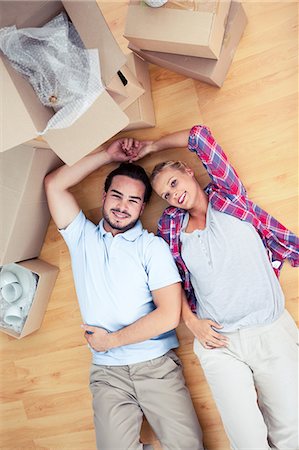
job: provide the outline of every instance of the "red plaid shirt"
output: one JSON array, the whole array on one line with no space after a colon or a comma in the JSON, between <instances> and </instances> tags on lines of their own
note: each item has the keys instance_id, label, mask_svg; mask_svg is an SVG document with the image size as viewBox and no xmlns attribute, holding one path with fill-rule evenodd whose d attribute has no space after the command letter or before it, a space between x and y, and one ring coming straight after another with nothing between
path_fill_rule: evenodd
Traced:
<instances>
[{"instance_id":1,"label":"red plaid shirt","mask_svg":"<svg viewBox=\"0 0 299 450\"><path fill-rule=\"evenodd\" d=\"M226 156L222 149L215 140L207 127L196 125L190 131L188 146L189 150L196 153L201 160L211 179L210 183L205 189L212 207L217 210L253 224L259 234L268 253L270 261L277 276L279 276L284 260L288 258L292 266L299 266L299 239L270 215L258 206L248 199L246 191L236 172L228 161ZM174 207L167 207L161 217L158 224L158 233L169 245L183 281L183 286L192 311L196 311L196 301L188 270L181 256L181 247L180 236L185 210Z\"/></svg>"}]
</instances>

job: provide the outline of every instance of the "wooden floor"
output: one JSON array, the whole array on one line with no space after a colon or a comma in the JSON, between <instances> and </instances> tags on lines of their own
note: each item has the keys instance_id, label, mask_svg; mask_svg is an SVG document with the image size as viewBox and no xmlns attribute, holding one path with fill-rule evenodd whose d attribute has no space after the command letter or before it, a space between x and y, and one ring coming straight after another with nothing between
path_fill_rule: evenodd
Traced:
<instances>
[{"instance_id":1,"label":"wooden floor","mask_svg":"<svg viewBox=\"0 0 299 450\"><path fill-rule=\"evenodd\" d=\"M155 66L150 67L152 86L157 122L157 128L129 133L138 138L154 139L163 134L204 122L211 128L215 136L222 145L246 186L251 198L298 234L298 132L298 47L297 43L298 13L297 2L244 2L249 22L224 86L220 89L184 77ZM81 321L72 279L70 260L67 248L51 222L41 256L43 259L60 267L60 273L42 327L38 332L19 341L1 333L1 390L2 402L0 410L1 427L0 442L1 449L95 450L91 402L88 386L90 356L80 328ZM192 350L192 335L180 324L178 331L181 345L178 352L184 363L185 375L204 434L205 447L210 450L229 450L229 445L209 390L198 362ZM78 200L89 217L98 220L103 176L110 170L110 166L96 172L74 189ZM102 1L101 6L112 31L126 53L126 40L122 37L127 3ZM298 272L286 264L281 277L287 308L298 322ZM207 180L195 157L184 150L173 150L144 160L144 165L149 171L158 160L173 157L186 160L201 174L199 179L203 183ZM144 226L155 231L157 218L165 205L154 197L144 216ZM146 439L155 439L147 425L143 431Z\"/></svg>"}]
</instances>

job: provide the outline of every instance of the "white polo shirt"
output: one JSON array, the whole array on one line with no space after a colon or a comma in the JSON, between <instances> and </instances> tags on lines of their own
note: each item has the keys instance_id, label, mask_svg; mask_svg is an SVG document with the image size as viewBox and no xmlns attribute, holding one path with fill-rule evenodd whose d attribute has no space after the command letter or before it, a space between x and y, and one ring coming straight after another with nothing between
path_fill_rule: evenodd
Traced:
<instances>
[{"instance_id":1,"label":"white polo shirt","mask_svg":"<svg viewBox=\"0 0 299 450\"><path fill-rule=\"evenodd\" d=\"M104 328L108 331L113 332L126 327L156 308L152 300L151 291L162 288L181 281L175 262L165 241L144 229L139 220L132 229L114 236L103 228L103 219L97 226L87 219L81 210L71 224L65 229L59 230L67 244L71 255L73 274L81 312L84 323ZM169 350L178 346L178 341L174 330L143 342L112 349L106 352L97 352L91 349L93 354L93 363L100 365L127 365L152 359L161 356Z\"/></svg>"}]
</instances>

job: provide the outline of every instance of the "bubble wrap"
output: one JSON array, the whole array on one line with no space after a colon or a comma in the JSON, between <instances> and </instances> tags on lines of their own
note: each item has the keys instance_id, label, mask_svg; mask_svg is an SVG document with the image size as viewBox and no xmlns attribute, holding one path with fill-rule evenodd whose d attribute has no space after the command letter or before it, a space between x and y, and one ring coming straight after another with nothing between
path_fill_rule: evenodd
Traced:
<instances>
[{"instance_id":1,"label":"bubble wrap","mask_svg":"<svg viewBox=\"0 0 299 450\"><path fill-rule=\"evenodd\" d=\"M30 28L18 29L14 26L0 29L0 49L6 56L15 70L19 72L29 81L41 102L46 106L51 107L56 111L44 129L38 134L44 134L49 128L65 128L75 122L92 104L104 89L101 80L98 50L86 50L78 33L63 11L41 28Z\"/></svg>"}]
</instances>

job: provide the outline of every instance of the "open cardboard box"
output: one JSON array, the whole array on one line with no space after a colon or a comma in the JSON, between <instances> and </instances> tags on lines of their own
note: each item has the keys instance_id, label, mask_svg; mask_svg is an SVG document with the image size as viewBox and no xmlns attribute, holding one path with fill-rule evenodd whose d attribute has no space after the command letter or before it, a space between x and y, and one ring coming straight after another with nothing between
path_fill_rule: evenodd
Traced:
<instances>
[{"instance_id":1,"label":"open cardboard box","mask_svg":"<svg viewBox=\"0 0 299 450\"><path fill-rule=\"evenodd\" d=\"M157 8L150 7L140 0L131 0L128 9L127 17L124 35L132 44L141 49L145 50L216 59L219 57L225 29L226 21L230 5L230 0L217 0L209 1L194 0L194 10L183 9L179 7L173 8L169 8L167 3L161 7ZM177 1L173 3L181 4Z\"/></svg>"},{"instance_id":2,"label":"open cardboard box","mask_svg":"<svg viewBox=\"0 0 299 450\"><path fill-rule=\"evenodd\" d=\"M0 2L0 27L15 25L19 28L28 27L38 27L43 25L63 10L67 13L78 32L86 48L98 48L99 54L102 80L105 86L111 84L111 91L119 90L119 95L125 99L128 95L119 83L117 88L113 83L113 79L126 62L125 56L116 42L95 0L67 1L28 1L20 2L11 0ZM4 56L0 62L1 81L1 91L0 95L2 104L0 120L2 125L2 134L0 138L0 151L5 151L36 138L37 132L43 130L54 112L41 104L30 84L10 66L8 62ZM105 90L85 113L71 126L67 128L48 131L43 137L49 146L64 162L71 165L112 137L128 124L129 120L120 107Z\"/></svg>"},{"instance_id":3,"label":"open cardboard box","mask_svg":"<svg viewBox=\"0 0 299 450\"><path fill-rule=\"evenodd\" d=\"M136 129L154 127L156 123L155 114L151 91L151 81L147 62L142 59L133 53L130 53L127 57L127 65L132 72L141 84L145 92L135 102L125 109L125 113L129 118L130 122L124 130L132 130Z\"/></svg>"},{"instance_id":4,"label":"open cardboard box","mask_svg":"<svg viewBox=\"0 0 299 450\"><path fill-rule=\"evenodd\" d=\"M230 9L222 47L218 60L207 59L189 56L176 55L168 53L154 52L142 50L129 43L129 48L144 59L149 62L181 74L188 77L192 78L220 87L223 85L238 45L248 22L244 9L241 3L236 2L232 2Z\"/></svg>"},{"instance_id":5,"label":"open cardboard box","mask_svg":"<svg viewBox=\"0 0 299 450\"><path fill-rule=\"evenodd\" d=\"M59 270L58 268L39 259L33 259L27 261L19 262L18 264L36 274L37 274L38 278L36 289L32 304L21 332L18 333L11 329L1 326L0 327L0 331L5 333L18 339L22 338L27 335L32 333L40 328L46 311L48 302L55 284L55 283Z\"/></svg>"},{"instance_id":6,"label":"open cardboard box","mask_svg":"<svg viewBox=\"0 0 299 450\"><path fill-rule=\"evenodd\" d=\"M44 188L44 176L63 163L50 149L37 149L24 145L0 154L0 215L1 219L0 238L0 265L21 261L39 256L50 219L50 215Z\"/></svg>"}]
</instances>

